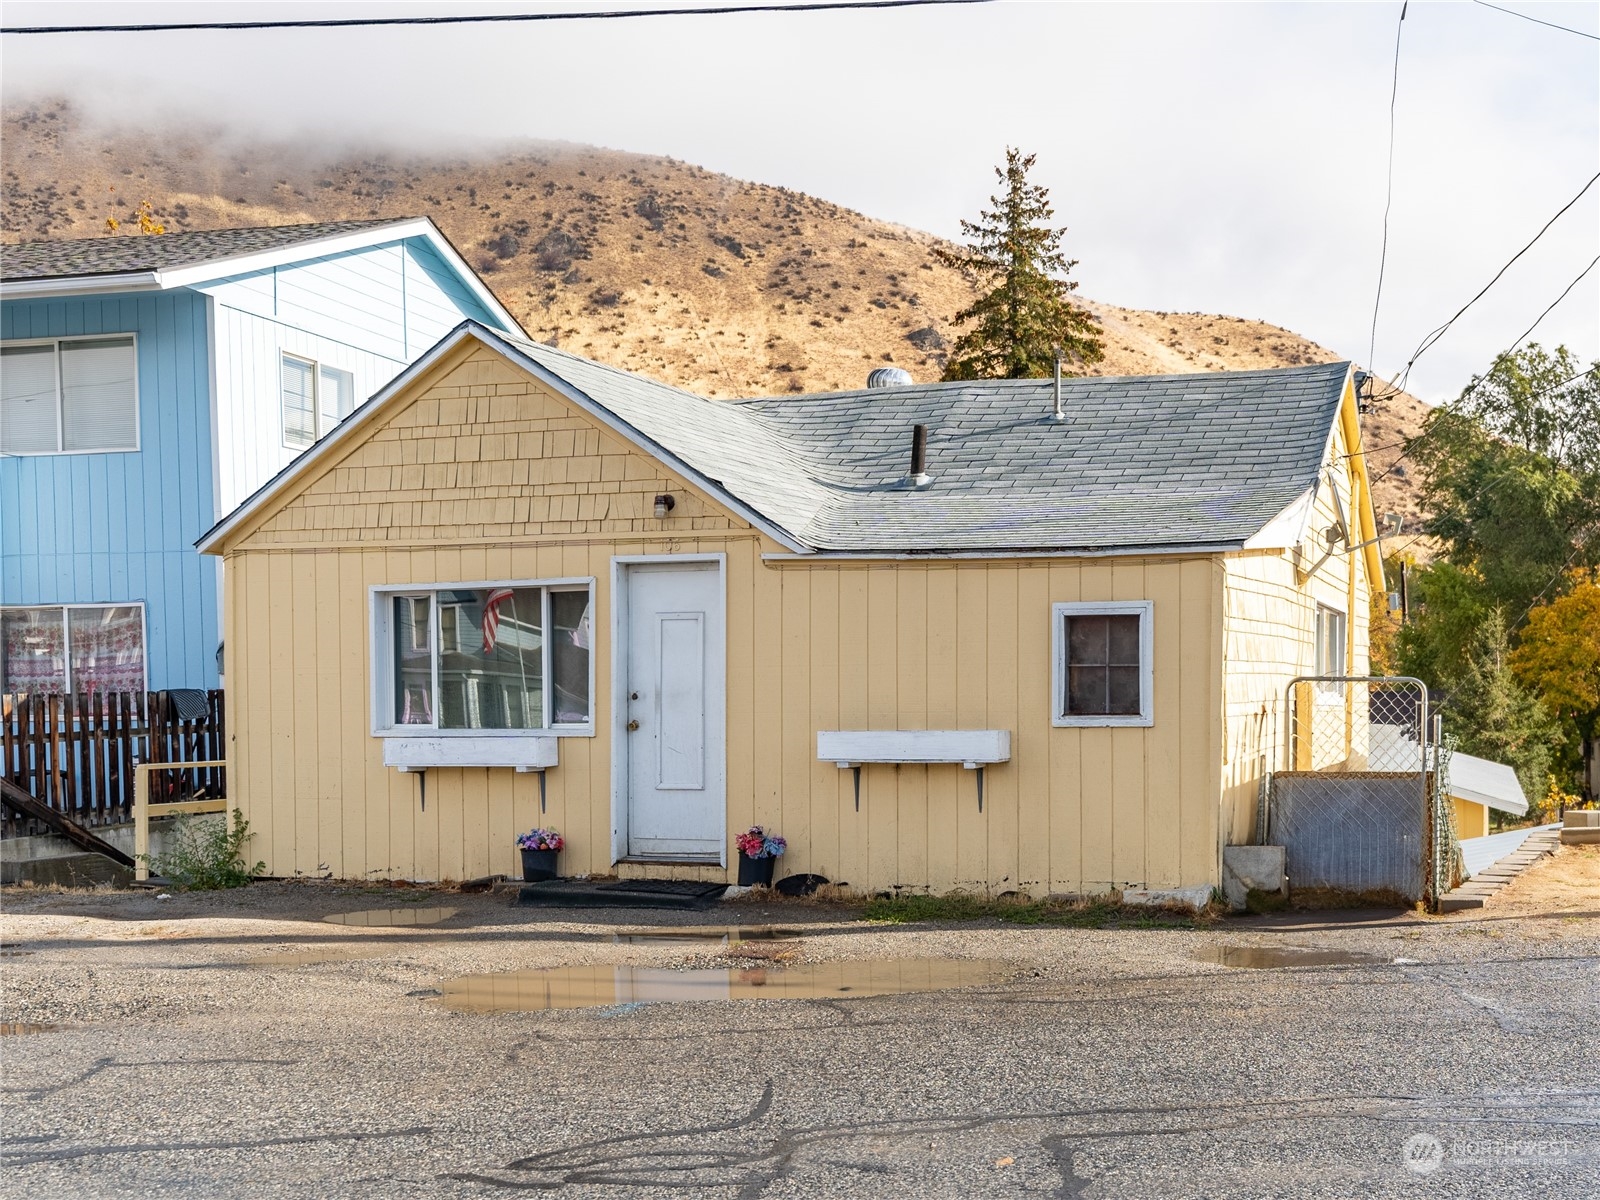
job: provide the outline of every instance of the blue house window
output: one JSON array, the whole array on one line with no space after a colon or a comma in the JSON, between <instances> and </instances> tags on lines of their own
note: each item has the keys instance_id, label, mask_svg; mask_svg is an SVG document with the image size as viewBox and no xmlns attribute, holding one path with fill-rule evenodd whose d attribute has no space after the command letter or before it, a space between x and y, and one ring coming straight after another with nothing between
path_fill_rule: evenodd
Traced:
<instances>
[{"instance_id":1,"label":"blue house window","mask_svg":"<svg viewBox=\"0 0 1600 1200\"><path fill-rule=\"evenodd\" d=\"M19 455L127 451L138 450L138 408L135 341L131 335L112 337L80 338L6 343L0 350L0 452Z\"/></svg>"},{"instance_id":2,"label":"blue house window","mask_svg":"<svg viewBox=\"0 0 1600 1200\"><path fill-rule=\"evenodd\" d=\"M291 449L305 449L331 431L354 407L354 382L352 373L284 353L281 360L281 385L284 446Z\"/></svg>"},{"instance_id":3,"label":"blue house window","mask_svg":"<svg viewBox=\"0 0 1600 1200\"><path fill-rule=\"evenodd\" d=\"M93 694L146 690L145 630L143 606L135 605L64 605L0 608L0 693L70 694L79 693Z\"/></svg>"}]
</instances>

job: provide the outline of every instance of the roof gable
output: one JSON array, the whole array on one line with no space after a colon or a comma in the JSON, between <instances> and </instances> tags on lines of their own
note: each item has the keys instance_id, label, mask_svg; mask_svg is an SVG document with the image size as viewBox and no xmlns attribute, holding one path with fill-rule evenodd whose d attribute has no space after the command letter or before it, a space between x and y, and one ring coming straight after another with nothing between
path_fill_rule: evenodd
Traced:
<instances>
[{"instance_id":1,"label":"roof gable","mask_svg":"<svg viewBox=\"0 0 1600 1200\"><path fill-rule=\"evenodd\" d=\"M442 349L473 337L524 366L784 543L808 552L881 553L1123 552L1238 548L1316 483L1330 435L1346 397L1349 363L1332 363L1283 370L1063 381L1065 421L1053 421L1051 380L990 380L731 402L712 400L468 321L370 403L405 389ZM912 488L905 481L913 425L929 425L928 487ZM206 535L201 547L212 550L320 447ZM323 443L327 451L361 424L356 418Z\"/></svg>"},{"instance_id":2,"label":"roof gable","mask_svg":"<svg viewBox=\"0 0 1600 1200\"><path fill-rule=\"evenodd\" d=\"M115 291L163 290L213 283L285 265L301 263L398 241L421 238L482 306L506 331L521 332L519 324L470 268L430 219L423 217L399 218L181 232L147 236L114 236L0 246L0 295L19 298Z\"/></svg>"}]
</instances>

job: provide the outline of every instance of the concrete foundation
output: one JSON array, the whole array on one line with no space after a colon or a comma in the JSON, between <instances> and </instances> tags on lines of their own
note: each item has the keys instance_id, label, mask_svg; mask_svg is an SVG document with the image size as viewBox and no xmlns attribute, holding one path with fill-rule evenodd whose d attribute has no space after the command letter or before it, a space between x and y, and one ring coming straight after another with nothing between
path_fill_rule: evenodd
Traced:
<instances>
[{"instance_id":1,"label":"concrete foundation","mask_svg":"<svg viewBox=\"0 0 1600 1200\"><path fill-rule=\"evenodd\" d=\"M1244 911L1247 907L1248 893L1252 890L1276 895L1286 899L1288 894L1288 882L1286 874L1286 848L1281 846L1253 846L1238 845L1225 847L1223 851L1222 891L1230 911Z\"/></svg>"},{"instance_id":2,"label":"concrete foundation","mask_svg":"<svg viewBox=\"0 0 1600 1200\"><path fill-rule=\"evenodd\" d=\"M57 834L0 839L0 884L14 884L26 881L67 886L93 886L97 884L131 882L134 873L99 855L85 852L81 847ZM129 822L90 829L97 837L131 856L134 852L134 825ZM178 818L163 818L150 823L150 853L155 859L165 852ZM194 815L190 819L200 825L225 821L226 813Z\"/></svg>"},{"instance_id":3,"label":"concrete foundation","mask_svg":"<svg viewBox=\"0 0 1600 1200\"><path fill-rule=\"evenodd\" d=\"M1600 810L1568 810L1564 815L1560 838L1561 844L1600 844Z\"/></svg>"},{"instance_id":4,"label":"concrete foundation","mask_svg":"<svg viewBox=\"0 0 1600 1200\"><path fill-rule=\"evenodd\" d=\"M1202 884L1172 889L1128 889L1121 892L1121 902L1126 905L1168 908L1183 908L1198 912L1210 902L1213 890L1210 885Z\"/></svg>"}]
</instances>

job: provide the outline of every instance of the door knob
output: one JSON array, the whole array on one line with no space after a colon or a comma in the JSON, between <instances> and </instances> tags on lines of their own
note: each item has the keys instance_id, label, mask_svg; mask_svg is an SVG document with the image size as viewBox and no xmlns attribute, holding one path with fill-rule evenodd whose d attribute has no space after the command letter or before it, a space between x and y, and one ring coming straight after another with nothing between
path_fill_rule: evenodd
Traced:
<instances>
[{"instance_id":1,"label":"door knob","mask_svg":"<svg viewBox=\"0 0 1600 1200\"><path fill-rule=\"evenodd\" d=\"M636 720L631 720L626 724L626 729L631 732L639 729L639 722Z\"/></svg>"}]
</instances>

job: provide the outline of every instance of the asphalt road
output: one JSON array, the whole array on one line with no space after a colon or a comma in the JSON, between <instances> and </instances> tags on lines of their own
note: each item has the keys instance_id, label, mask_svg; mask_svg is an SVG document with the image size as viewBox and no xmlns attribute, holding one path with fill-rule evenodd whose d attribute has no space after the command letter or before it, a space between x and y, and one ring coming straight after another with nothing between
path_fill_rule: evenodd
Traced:
<instances>
[{"instance_id":1,"label":"asphalt road","mask_svg":"<svg viewBox=\"0 0 1600 1200\"><path fill-rule=\"evenodd\" d=\"M729 914L543 913L507 908L504 896L423 896L408 903L455 907L440 924L379 928L326 925L323 915L409 901L329 887L260 886L225 897L6 893L0 1018L65 1027L2 1037L4 1116L0 1194L7 1197L487 1197L523 1190L575 1197L1591 1197L1600 1193L1600 918L1572 913L1437 919L1400 915L1224 923L1201 931L869 926L827 908L737 909L736 920L801 925L804 937L744 946L802 965L934 957L999 960L1003 976L983 986L921 994L639 1004L534 1012L461 1012L448 1007L449 980L464 974L579 964L779 970L708 941L614 941L620 927L728 922ZM1225 946L1337 950L1372 956L1365 962L1247 970L1203 960Z\"/></svg>"}]
</instances>

